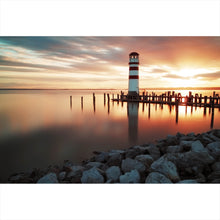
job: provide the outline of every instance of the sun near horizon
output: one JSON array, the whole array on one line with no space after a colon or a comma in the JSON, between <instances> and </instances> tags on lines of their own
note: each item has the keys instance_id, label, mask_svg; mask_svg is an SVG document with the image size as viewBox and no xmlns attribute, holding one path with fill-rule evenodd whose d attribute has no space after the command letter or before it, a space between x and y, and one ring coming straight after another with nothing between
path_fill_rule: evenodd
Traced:
<instances>
[{"instance_id":1,"label":"sun near horizon","mask_svg":"<svg viewBox=\"0 0 220 220\"><path fill-rule=\"evenodd\" d=\"M128 56L131 51L137 51L140 55L140 68L139 70L140 88L163 88L210 87L218 87L220 83L220 37L0 37L0 88L3 89L106 89L127 89L128 85Z\"/></svg>"}]
</instances>

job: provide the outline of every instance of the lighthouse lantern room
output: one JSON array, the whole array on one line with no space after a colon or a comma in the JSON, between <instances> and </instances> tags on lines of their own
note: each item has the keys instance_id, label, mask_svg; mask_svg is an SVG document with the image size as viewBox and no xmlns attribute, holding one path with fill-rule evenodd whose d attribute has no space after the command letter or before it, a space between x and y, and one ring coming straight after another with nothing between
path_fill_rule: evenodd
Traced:
<instances>
[{"instance_id":1,"label":"lighthouse lantern room","mask_svg":"<svg viewBox=\"0 0 220 220\"><path fill-rule=\"evenodd\" d=\"M129 54L129 81L128 96L133 97L138 97L139 93L139 54L137 52L133 52Z\"/></svg>"}]
</instances>

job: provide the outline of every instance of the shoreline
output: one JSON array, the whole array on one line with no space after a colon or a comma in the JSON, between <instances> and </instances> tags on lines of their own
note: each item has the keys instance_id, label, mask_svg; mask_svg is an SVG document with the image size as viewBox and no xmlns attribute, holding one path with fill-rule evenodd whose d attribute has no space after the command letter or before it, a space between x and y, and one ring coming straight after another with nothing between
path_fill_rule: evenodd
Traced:
<instances>
[{"instance_id":1,"label":"shoreline","mask_svg":"<svg viewBox=\"0 0 220 220\"><path fill-rule=\"evenodd\" d=\"M182 134L178 132L176 135L169 135L164 139L159 140L152 144L145 144L131 147L126 149L118 150L111 150L107 152L94 152L94 156L87 160L82 161L81 165L74 165L70 160L65 160L62 166L55 165L44 169L34 169L30 172L21 172L10 175L8 179L8 183L220 183L220 129L215 129L201 134L188 133L190 134Z\"/></svg>"}]
</instances>

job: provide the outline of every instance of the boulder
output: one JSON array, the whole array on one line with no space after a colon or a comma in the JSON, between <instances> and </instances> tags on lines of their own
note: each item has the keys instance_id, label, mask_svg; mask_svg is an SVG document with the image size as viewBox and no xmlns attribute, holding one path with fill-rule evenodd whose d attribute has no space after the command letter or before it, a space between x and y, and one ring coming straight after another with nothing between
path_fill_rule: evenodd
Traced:
<instances>
[{"instance_id":1,"label":"boulder","mask_svg":"<svg viewBox=\"0 0 220 220\"><path fill-rule=\"evenodd\" d=\"M72 166L71 170L67 175L67 180L68 180L73 183L80 183L81 181L82 174L85 168L81 166Z\"/></svg>"},{"instance_id":2,"label":"boulder","mask_svg":"<svg viewBox=\"0 0 220 220\"><path fill-rule=\"evenodd\" d=\"M26 173L16 173L18 174L11 175L8 180L8 182L15 183L31 183L34 181L32 180L34 179L30 178L30 174Z\"/></svg>"},{"instance_id":3,"label":"boulder","mask_svg":"<svg viewBox=\"0 0 220 220\"><path fill-rule=\"evenodd\" d=\"M142 152L137 149L131 149L127 150L127 151L125 155L126 158L132 158L132 159L136 157L136 156L142 154L140 153Z\"/></svg>"},{"instance_id":4,"label":"boulder","mask_svg":"<svg viewBox=\"0 0 220 220\"><path fill-rule=\"evenodd\" d=\"M151 166L150 170L153 172L158 172L163 174L168 178L174 182L178 182L180 180L176 165L172 162L168 160L163 156L161 158L155 161L151 164Z\"/></svg>"},{"instance_id":5,"label":"boulder","mask_svg":"<svg viewBox=\"0 0 220 220\"><path fill-rule=\"evenodd\" d=\"M182 152L183 148L179 145L174 145L176 146L168 146L167 151L167 153L177 153Z\"/></svg>"},{"instance_id":6,"label":"boulder","mask_svg":"<svg viewBox=\"0 0 220 220\"><path fill-rule=\"evenodd\" d=\"M215 159L219 159L220 157L220 142L218 141L219 142L214 142L207 145L207 148L211 156L215 158Z\"/></svg>"},{"instance_id":7,"label":"boulder","mask_svg":"<svg viewBox=\"0 0 220 220\"><path fill-rule=\"evenodd\" d=\"M211 182L215 181L216 184L216 180L220 179L220 171L213 171L208 177L208 181Z\"/></svg>"},{"instance_id":8,"label":"boulder","mask_svg":"<svg viewBox=\"0 0 220 220\"><path fill-rule=\"evenodd\" d=\"M66 172L64 171L63 171L58 174L58 178L60 181L64 180L66 176Z\"/></svg>"},{"instance_id":9,"label":"boulder","mask_svg":"<svg viewBox=\"0 0 220 220\"><path fill-rule=\"evenodd\" d=\"M139 154L145 154L149 151L147 151L147 147L145 146L144 146L136 145L138 146L134 146L131 148L139 152Z\"/></svg>"},{"instance_id":10,"label":"boulder","mask_svg":"<svg viewBox=\"0 0 220 220\"><path fill-rule=\"evenodd\" d=\"M208 137L214 141L217 142L215 141L220 141L220 138L215 136L213 133L209 133Z\"/></svg>"},{"instance_id":11,"label":"boulder","mask_svg":"<svg viewBox=\"0 0 220 220\"><path fill-rule=\"evenodd\" d=\"M180 147L184 150L182 151L187 151L191 150L191 148L193 141L186 141L182 140L181 142L180 140Z\"/></svg>"},{"instance_id":12,"label":"boulder","mask_svg":"<svg viewBox=\"0 0 220 220\"><path fill-rule=\"evenodd\" d=\"M220 138L220 129L215 129L213 132L213 134L219 138Z\"/></svg>"},{"instance_id":13,"label":"boulder","mask_svg":"<svg viewBox=\"0 0 220 220\"><path fill-rule=\"evenodd\" d=\"M94 167L88 170L83 172L81 179L81 182L84 183L104 183L104 178L97 169L97 168Z\"/></svg>"},{"instance_id":14,"label":"boulder","mask_svg":"<svg viewBox=\"0 0 220 220\"><path fill-rule=\"evenodd\" d=\"M168 146L173 145L177 145L178 144L178 140L176 136L174 135L167 135L166 142Z\"/></svg>"},{"instance_id":15,"label":"boulder","mask_svg":"<svg viewBox=\"0 0 220 220\"><path fill-rule=\"evenodd\" d=\"M37 183L58 183L57 176L55 173L48 173L48 174L44 176L37 181Z\"/></svg>"},{"instance_id":16,"label":"boulder","mask_svg":"<svg viewBox=\"0 0 220 220\"><path fill-rule=\"evenodd\" d=\"M146 146L147 151L152 157L154 160L158 160L156 159L160 158L160 151L158 147L153 144L150 144L147 148Z\"/></svg>"},{"instance_id":17,"label":"boulder","mask_svg":"<svg viewBox=\"0 0 220 220\"><path fill-rule=\"evenodd\" d=\"M203 133L196 138L201 141L204 146L206 146L208 144L213 142L213 141L209 136L208 134L204 133Z\"/></svg>"},{"instance_id":18,"label":"boulder","mask_svg":"<svg viewBox=\"0 0 220 220\"><path fill-rule=\"evenodd\" d=\"M190 136L183 136L179 138L180 143L182 141L193 141L197 138L196 137L194 138Z\"/></svg>"},{"instance_id":19,"label":"boulder","mask_svg":"<svg viewBox=\"0 0 220 220\"><path fill-rule=\"evenodd\" d=\"M123 175L120 176L120 183L139 183L140 181L140 175L138 171L137 170L133 170L129 172L127 172Z\"/></svg>"},{"instance_id":20,"label":"boulder","mask_svg":"<svg viewBox=\"0 0 220 220\"><path fill-rule=\"evenodd\" d=\"M109 153L114 153L125 154L125 150L110 150Z\"/></svg>"},{"instance_id":21,"label":"boulder","mask_svg":"<svg viewBox=\"0 0 220 220\"><path fill-rule=\"evenodd\" d=\"M193 179L185 179L187 180L182 180L177 183L184 184L194 184L199 183L195 180Z\"/></svg>"},{"instance_id":22,"label":"boulder","mask_svg":"<svg viewBox=\"0 0 220 220\"><path fill-rule=\"evenodd\" d=\"M207 152L207 151L204 147L202 143L198 140L196 141L194 141L191 146L191 150L194 152L199 152L197 153L203 152Z\"/></svg>"},{"instance_id":23,"label":"boulder","mask_svg":"<svg viewBox=\"0 0 220 220\"><path fill-rule=\"evenodd\" d=\"M153 156L147 155L139 155L135 157L135 161L136 160L144 164L146 168L146 169L150 169L149 168L153 162L154 161L152 157Z\"/></svg>"},{"instance_id":24,"label":"boulder","mask_svg":"<svg viewBox=\"0 0 220 220\"><path fill-rule=\"evenodd\" d=\"M107 162L107 161L109 158L109 153L105 152L102 152L96 156L95 159L96 162L99 162L103 163Z\"/></svg>"},{"instance_id":25,"label":"boulder","mask_svg":"<svg viewBox=\"0 0 220 220\"><path fill-rule=\"evenodd\" d=\"M158 142L156 146L159 150L162 155L166 154L167 152L167 147L168 147L166 143L164 142Z\"/></svg>"},{"instance_id":26,"label":"boulder","mask_svg":"<svg viewBox=\"0 0 220 220\"><path fill-rule=\"evenodd\" d=\"M187 136L193 138L195 137L195 133L193 132L189 133L188 132Z\"/></svg>"},{"instance_id":27,"label":"boulder","mask_svg":"<svg viewBox=\"0 0 220 220\"><path fill-rule=\"evenodd\" d=\"M110 167L111 166L120 166L121 164L122 159L122 155L119 153L113 153L109 154L110 157L107 162L106 165Z\"/></svg>"},{"instance_id":28,"label":"boulder","mask_svg":"<svg viewBox=\"0 0 220 220\"><path fill-rule=\"evenodd\" d=\"M126 158L126 159L122 161L122 163L121 168L124 173L128 172L132 170L136 170L135 169L141 173L143 173L144 172L146 168L145 168L144 164L136 160L128 158Z\"/></svg>"},{"instance_id":29,"label":"boulder","mask_svg":"<svg viewBox=\"0 0 220 220\"><path fill-rule=\"evenodd\" d=\"M215 171L220 171L220 162L215 162L212 166L212 170Z\"/></svg>"},{"instance_id":30,"label":"boulder","mask_svg":"<svg viewBox=\"0 0 220 220\"><path fill-rule=\"evenodd\" d=\"M106 171L106 174L107 180L111 180L110 179L114 182L117 182L118 181L121 174L121 171L119 167L115 166L113 166L109 167Z\"/></svg>"},{"instance_id":31,"label":"boulder","mask_svg":"<svg viewBox=\"0 0 220 220\"><path fill-rule=\"evenodd\" d=\"M85 167L86 169L90 169L90 168L94 167L102 169L104 166L104 164L100 162L90 162L86 164Z\"/></svg>"},{"instance_id":32,"label":"boulder","mask_svg":"<svg viewBox=\"0 0 220 220\"><path fill-rule=\"evenodd\" d=\"M156 172L151 172L147 177L145 181L145 183L171 183L173 182L164 175L160 173Z\"/></svg>"},{"instance_id":33,"label":"boulder","mask_svg":"<svg viewBox=\"0 0 220 220\"><path fill-rule=\"evenodd\" d=\"M68 160L64 160L63 170L68 172L71 171L71 167L73 166L72 162Z\"/></svg>"}]
</instances>

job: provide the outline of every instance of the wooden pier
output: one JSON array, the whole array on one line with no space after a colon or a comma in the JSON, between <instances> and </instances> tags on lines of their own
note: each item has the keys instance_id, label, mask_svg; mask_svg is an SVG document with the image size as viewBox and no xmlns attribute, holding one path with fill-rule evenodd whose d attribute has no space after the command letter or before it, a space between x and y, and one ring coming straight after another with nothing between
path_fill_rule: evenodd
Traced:
<instances>
[{"instance_id":1,"label":"wooden pier","mask_svg":"<svg viewBox=\"0 0 220 220\"><path fill-rule=\"evenodd\" d=\"M220 99L219 94L216 94L214 90L213 95L214 96L203 96L202 94L198 94L192 95L191 91L190 90L189 95L183 96L179 92L178 94L173 91L168 91L168 92L158 95L153 92L149 94L148 92L143 92L142 95L134 96L125 95L122 91L120 95L118 94L117 93L117 98L112 98L113 101L130 102L151 103L160 104L177 105L190 106L201 107L205 107L220 108Z\"/></svg>"}]
</instances>

